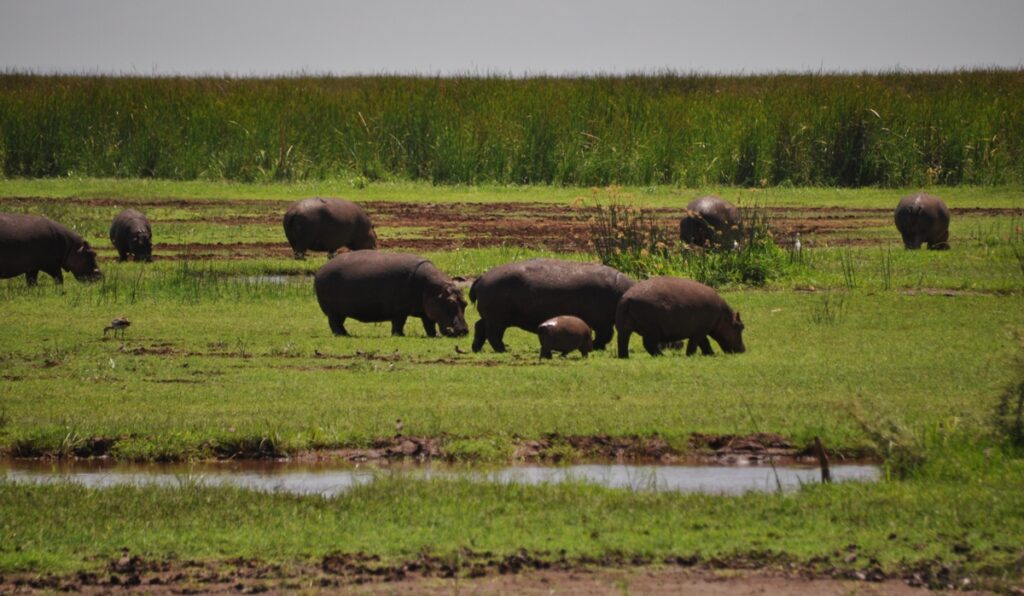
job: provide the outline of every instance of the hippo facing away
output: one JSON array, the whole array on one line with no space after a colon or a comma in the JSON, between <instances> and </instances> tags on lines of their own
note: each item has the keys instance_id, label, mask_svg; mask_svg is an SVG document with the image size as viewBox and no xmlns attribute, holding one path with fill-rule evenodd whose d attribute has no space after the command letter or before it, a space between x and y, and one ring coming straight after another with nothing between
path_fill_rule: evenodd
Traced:
<instances>
[{"instance_id":1,"label":"hippo facing away","mask_svg":"<svg viewBox=\"0 0 1024 596\"><path fill-rule=\"evenodd\" d=\"M587 357L589 352L593 351L592 330L583 320L573 316L559 316L545 321L538 326L537 331L541 346L540 353L540 358L551 359L553 351L560 352L563 357L575 350L579 350L583 358Z\"/></svg>"},{"instance_id":2,"label":"hippo facing away","mask_svg":"<svg viewBox=\"0 0 1024 596\"><path fill-rule=\"evenodd\" d=\"M680 221L680 239L690 245L712 248L725 246L731 248L741 237L740 225L741 221L741 215L738 209L732 204L716 196L708 196L692 200L686 207L687 213Z\"/></svg>"},{"instance_id":3,"label":"hippo facing away","mask_svg":"<svg viewBox=\"0 0 1024 596\"><path fill-rule=\"evenodd\" d=\"M630 335L635 332L642 336L645 349L653 356L660 355L662 344L688 339L686 355L692 355L699 346L704 355L713 354L708 335L727 353L741 353L745 351L742 335L744 325L738 313L733 311L714 289L695 281L666 276L653 278L636 284L622 296L617 309L616 324L618 334L618 357L628 359Z\"/></svg>"},{"instance_id":4,"label":"hippo facing away","mask_svg":"<svg viewBox=\"0 0 1024 596\"><path fill-rule=\"evenodd\" d=\"M616 306L620 296L635 283L616 269L602 265L549 259L534 259L522 262L506 264L490 269L473 283L470 290L470 300L476 302L481 318L476 324L472 349L480 352L486 340L496 352L505 352L503 337L506 329L513 326L535 334L541 322L560 315L574 315L595 330L594 348L603 349L613 336Z\"/></svg>"},{"instance_id":5,"label":"hippo facing away","mask_svg":"<svg viewBox=\"0 0 1024 596\"><path fill-rule=\"evenodd\" d=\"M79 281L92 281L100 278L101 274L96 261L96 253L80 235L66 227L46 217L34 215L0 214L0 278L11 278L25 273L28 286L36 285L38 273L42 271L51 275L57 284L63 283L62 269L70 271Z\"/></svg>"},{"instance_id":6,"label":"hippo facing away","mask_svg":"<svg viewBox=\"0 0 1024 596\"><path fill-rule=\"evenodd\" d=\"M948 239L949 235L948 230L950 218L950 213L944 202L937 197L923 193L902 197L895 210L895 224L902 237L906 249L919 249L922 243L927 243L928 249L937 250L949 249Z\"/></svg>"},{"instance_id":7,"label":"hippo facing away","mask_svg":"<svg viewBox=\"0 0 1024 596\"><path fill-rule=\"evenodd\" d=\"M465 300L450 278L434 266L430 261L415 255L372 251L355 251L342 254L328 261L316 274L314 285L319 305L328 319L329 326L335 335L348 336L344 324L346 317L365 322L391 321L393 335L403 336L406 319L411 316L421 318L427 336L434 337L438 325L443 335L452 337L466 335L469 331L464 318Z\"/></svg>"},{"instance_id":8,"label":"hippo facing away","mask_svg":"<svg viewBox=\"0 0 1024 596\"><path fill-rule=\"evenodd\" d=\"M326 251L330 259L342 246L351 250L376 249L377 238L369 217L360 206L352 202L338 199L312 198L296 202L289 207L283 221L285 233L296 259L303 259L307 250Z\"/></svg>"},{"instance_id":9,"label":"hippo facing away","mask_svg":"<svg viewBox=\"0 0 1024 596\"><path fill-rule=\"evenodd\" d=\"M150 262L152 258L152 233L150 224L145 215L134 209L125 209L114 218L109 232L110 240L117 250L119 261L126 261L131 254L134 260Z\"/></svg>"}]
</instances>

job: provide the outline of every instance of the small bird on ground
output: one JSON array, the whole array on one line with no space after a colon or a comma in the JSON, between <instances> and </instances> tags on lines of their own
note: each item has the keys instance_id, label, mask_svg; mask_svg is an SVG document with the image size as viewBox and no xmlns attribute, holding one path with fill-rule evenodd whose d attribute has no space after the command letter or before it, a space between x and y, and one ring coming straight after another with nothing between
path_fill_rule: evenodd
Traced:
<instances>
[{"instance_id":1,"label":"small bird on ground","mask_svg":"<svg viewBox=\"0 0 1024 596\"><path fill-rule=\"evenodd\" d=\"M401 436L404 425L401 419L399 418L400 419L396 419L395 425L396 437Z\"/></svg>"},{"instance_id":2,"label":"small bird on ground","mask_svg":"<svg viewBox=\"0 0 1024 596\"><path fill-rule=\"evenodd\" d=\"M104 338L109 331L113 330L115 337L119 337L123 338L124 330L132 324L127 318L119 317L112 320L110 325L105 327L104 332Z\"/></svg>"},{"instance_id":3,"label":"small bird on ground","mask_svg":"<svg viewBox=\"0 0 1024 596\"><path fill-rule=\"evenodd\" d=\"M455 349L454 347L456 353L461 354L466 354L467 352L462 349L458 346L456 344Z\"/></svg>"}]
</instances>

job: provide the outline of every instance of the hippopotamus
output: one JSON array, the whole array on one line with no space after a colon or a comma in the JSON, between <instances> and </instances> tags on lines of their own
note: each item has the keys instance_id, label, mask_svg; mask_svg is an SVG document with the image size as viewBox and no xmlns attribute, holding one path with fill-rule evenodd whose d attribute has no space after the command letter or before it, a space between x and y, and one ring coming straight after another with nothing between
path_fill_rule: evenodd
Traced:
<instances>
[{"instance_id":1,"label":"hippopotamus","mask_svg":"<svg viewBox=\"0 0 1024 596\"><path fill-rule=\"evenodd\" d=\"M28 286L36 285L39 271L47 272L59 284L63 283L62 269L70 271L79 281L92 281L100 278L101 274L96 261L96 253L80 235L66 227L46 217L36 215L0 214L0 278L11 278L25 273Z\"/></svg>"},{"instance_id":2,"label":"hippopotamus","mask_svg":"<svg viewBox=\"0 0 1024 596\"><path fill-rule=\"evenodd\" d=\"M152 233L150 224L145 215L134 209L129 208L122 211L114 218L109 233L110 239L118 253L118 260L123 262L127 260L130 253L135 261L143 260L149 263L152 259Z\"/></svg>"},{"instance_id":3,"label":"hippopotamus","mask_svg":"<svg viewBox=\"0 0 1024 596\"><path fill-rule=\"evenodd\" d=\"M331 259L342 246L352 250L376 249L377 237L369 217L360 206L352 202L340 199L310 198L293 203L285 213L283 222L285 233L296 259L303 259L307 250L326 251Z\"/></svg>"},{"instance_id":4,"label":"hippopotamus","mask_svg":"<svg viewBox=\"0 0 1024 596\"><path fill-rule=\"evenodd\" d=\"M547 320L540 324L536 331L540 341L540 358L551 359L553 351L559 351L563 357L575 350L579 350L585 359L593 349L592 331L585 321L575 316L559 316Z\"/></svg>"},{"instance_id":5,"label":"hippopotamus","mask_svg":"<svg viewBox=\"0 0 1024 596\"><path fill-rule=\"evenodd\" d=\"M614 332L615 310L619 299L635 282L615 269L604 265L546 259L534 259L494 267L475 280L470 289L470 301L476 301L481 318L476 324L472 349L479 352L487 340L496 352L505 352L503 337L506 328L514 326L535 334L541 322L560 315L570 315L578 317L595 330L594 348L600 350L610 341Z\"/></svg>"},{"instance_id":6,"label":"hippopotamus","mask_svg":"<svg viewBox=\"0 0 1024 596\"><path fill-rule=\"evenodd\" d=\"M348 336L344 321L350 317L363 322L391 321L392 335L403 336L406 319L411 316L420 318L427 335L435 338L438 325L442 334L451 337L467 335L468 328L464 318L465 300L450 278L428 260L416 255L363 250L344 253L328 261L316 274L314 285L317 298L321 309L327 317L330 328L335 335Z\"/></svg>"},{"instance_id":7,"label":"hippopotamus","mask_svg":"<svg viewBox=\"0 0 1024 596\"><path fill-rule=\"evenodd\" d=\"M948 230L950 218L950 213L944 202L937 197L923 193L902 197L895 210L895 224L902 237L906 249L919 249L922 243L927 243L928 249L937 250L949 249L948 239L949 235Z\"/></svg>"},{"instance_id":8,"label":"hippopotamus","mask_svg":"<svg viewBox=\"0 0 1024 596\"><path fill-rule=\"evenodd\" d=\"M741 217L739 210L732 204L716 196L706 196L692 201L686 207L687 213L680 221L680 239L690 245L712 248L725 246L731 248L741 237L740 225Z\"/></svg>"},{"instance_id":9,"label":"hippopotamus","mask_svg":"<svg viewBox=\"0 0 1024 596\"><path fill-rule=\"evenodd\" d=\"M636 284L624 294L618 304L616 316L616 327L618 334L618 358L628 358L630 335L635 332L642 336L645 349L653 356L661 355L662 344L688 339L686 354L693 355L699 346L704 356L713 354L708 336L714 339L726 353L744 353L745 347L742 339L743 323L738 312L734 312L715 290L699 282L670 276L652 278Z\"/></svg>"}]
</instances>

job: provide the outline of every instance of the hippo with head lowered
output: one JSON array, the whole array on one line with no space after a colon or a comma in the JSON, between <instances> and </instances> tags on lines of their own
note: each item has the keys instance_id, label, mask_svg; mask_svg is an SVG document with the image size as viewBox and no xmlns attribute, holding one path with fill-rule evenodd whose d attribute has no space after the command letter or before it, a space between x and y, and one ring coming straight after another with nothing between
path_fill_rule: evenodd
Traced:
<instances>
[{"instance_id":1,"label":"hippo with head lowered","mask_svg":"<svg viewBox=\"0 0 1024 596\"><path fill-rule=\"evenodd\" d=\"M352 202L340 199L310 198L293 203L285 213L283 222L285 233L296 259L303 259L307 250L326 251L330 259L342 247L352 250L376 249L377 238L369 216L360 206Z\"/></svg>"},{"instance_id":2,"label":"hippo with head lowered","mask_svg":"<svg viewBox=\"0 0 1024 596\"><path fill-rule=\"evenodd\" d=\"M152 258L152 232L150 224L145 215L134 209L129 208L122 211L114 218L109 233L110 239L118 253L118 261L127 261L129 255L133 255L133 260L150 262Z\"/></svg>"},{"instance_id":3,"label":"hippo with head lowered","mask_svg":"<svg viewBox=\"0 0 1024 596\"><path fill-rule=\"evenodd\" d=\"M944 202L937 197L924 193L902 197L896 208L894 216L896 226L902 237L906 249L919 249L922 243L926 243L928 248L934 250L944 250L948 248L950 212Z\"/></svg>"},{"instance_id":4,"label":"hippo with head lowered","mask_svg":"<svg viewBox=\"0 0 1024 596\"><path fill-rule=\"evenodd\" d=\"M741 213L734 205L716 196L706 196L692 201L686 207L687 213L680 221L680 240L690 245L711 248L724 247L731 248L740 238Z\"/></svg>"},{"instance_id":5,"label":"hippo with head lowered","mask_svg":"<svg viewBox=\"0 0 1024 596\"><path fill-rule=\"evenodd\" d=\"M535 259L494 267L475 280L470 289L470 301L476 301L481 318L476 324L472 349L480 352L486 340L497 353L505 350L503 339L505 330L511 325L535 334L539 325L550 318L562 315L570 315L580 318L595 331L594 349L603 349L613 336L616 306L622 294L634 284L633 280L613 268L604 265L547 259Z\"/></svg>"},{"instance_id":6,"label":"hippo with head lowered","mask_svg":"<svg viewBox=\"0 0 1024 596\"><path fill-rule=\"evenodd\" d=\"M101 274L96 261L96 253L80 235L66 227L46 217L34 215L0 214L0 278L11 278L25 273L28 285L36 285L39 271L47 272L59 284L63 283L62 269L70 271L79 281L92 281L100 278Z\"/></svg>"},{"instance_id":7,"label":"hippo with head lowered","mask_svg":"<svg viewBox=\"0 0 1024 596\"><path fill-rule=\"evenodd\" d=\"M468 328L464 318L465 300L450 278L438 269L428 260L415 255L364 250L344 253L328 261L316 274L314 285L317 298L321 309L327 317L330 328L335 335L348 336L344 324L346 317L365 322L391 321L393 335L403 336L406 319L411 316L421 318L427 336L436 337L438 326L443 335L453 337L468 334Z\"/></svg>"},{"instance_id":8,"label":"hippo with head lowered","mask_svg":"<svg viewBox=\"0 0 1024 596\"><path fill-rule=\"evenodd\" d=\"M727 353L741 353L745 351L742 335L744 325L738 312L734 312L713 288L692 280L666 276L652 278L638 283L623 295L618 305L616 316L616 327L618 334L618 358L628 358L630 335L635 332L642 336L645 349L653 356L661 355L661 345L689 339L686 353L691 356L699 346L704 355L713 354L708 335Z\"/></svg>"}]
</instances>

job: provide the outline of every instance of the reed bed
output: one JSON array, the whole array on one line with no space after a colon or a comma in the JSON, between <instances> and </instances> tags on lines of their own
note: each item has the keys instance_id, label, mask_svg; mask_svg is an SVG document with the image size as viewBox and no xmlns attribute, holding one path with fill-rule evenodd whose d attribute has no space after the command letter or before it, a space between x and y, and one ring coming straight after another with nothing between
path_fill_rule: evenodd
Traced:
<instances>
[{"instance_id":1,"label":"reed bed","mask_svg":"<svg viewBox=\"0 0 1024 596\"><path fill-rule=\"evenodd\" d=\"M91 176L253 181L347 179L359 187L380 179L426 180L439 184L472 183L588 185L649 184L766 186L915 186L927 184L1018 184L1024 181L1024 69L844 75L806 74L736 77L671 74L581 78L409 77L166 78L0 74L0 164L6 177Z\"/></svg>"}]
</instances>

